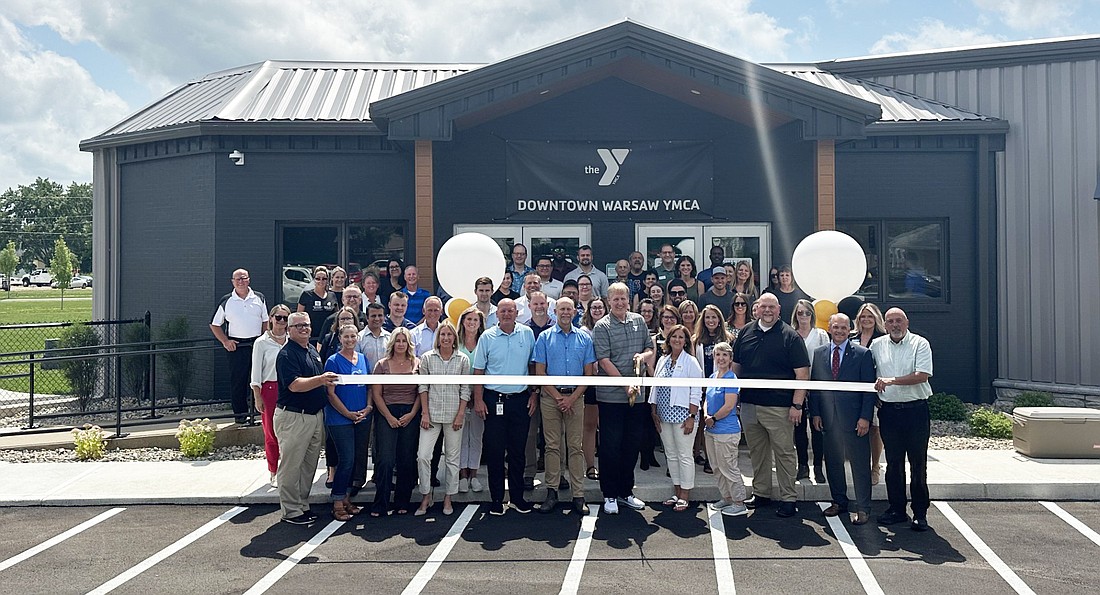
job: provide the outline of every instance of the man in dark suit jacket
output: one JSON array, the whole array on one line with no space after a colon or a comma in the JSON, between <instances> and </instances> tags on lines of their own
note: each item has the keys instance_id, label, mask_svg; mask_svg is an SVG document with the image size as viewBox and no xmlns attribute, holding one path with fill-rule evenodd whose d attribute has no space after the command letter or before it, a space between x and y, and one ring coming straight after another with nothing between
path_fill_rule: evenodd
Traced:
<instances>
[{"instance_id":1,"label":"man in dark suit jacket","mask_svg":"<svg viewBox=\"0 0 1100 595\"><path fill-rule=\"evenodd\" d=\"M810 413L814 427L824 433L826 474L832 497L832 505L823 512L827 517L849 512L844 462L850 461L857 507L852 518L853 524L861 525L868 522L871 504L870 450L868 433L877 393L871 392L812 390L810 394ZM876 380L876 367L870 350L849 341L851 322L847 315L839 313L829 318L829 333L833 341L816 349L813 357L811 378L815 380L871 383Z\"/></svg>"}]
</instances>

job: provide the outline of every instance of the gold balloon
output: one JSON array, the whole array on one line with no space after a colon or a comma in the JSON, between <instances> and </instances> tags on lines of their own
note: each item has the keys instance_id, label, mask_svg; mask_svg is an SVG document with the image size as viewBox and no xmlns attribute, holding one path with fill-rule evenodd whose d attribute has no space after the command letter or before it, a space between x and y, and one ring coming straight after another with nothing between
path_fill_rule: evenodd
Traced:
<instances>
[{"instance_id":1,"label":"gold balloon","mask_svg":"<svg viewBox=\"0 0 1100 595\"><path fill-rule=\"evenodd\" d=\"M834 302L823 299L817 299L813 303L816 320L816 327L821 329L828 330L829 318L834 314L838 313L838 307Z\"/></svg>"},{"instance_id":2,"label":"gold balloon","mask_svg":"<svg viewBox=\"0 0 1100 595\"><path fill-rule=\"evenodd\" d=\"M446 304L445 309L448 319L457 326L461 315L464 311L472 305L470 302L462 298L452 297Z\"/></svg>"}]
</instances>

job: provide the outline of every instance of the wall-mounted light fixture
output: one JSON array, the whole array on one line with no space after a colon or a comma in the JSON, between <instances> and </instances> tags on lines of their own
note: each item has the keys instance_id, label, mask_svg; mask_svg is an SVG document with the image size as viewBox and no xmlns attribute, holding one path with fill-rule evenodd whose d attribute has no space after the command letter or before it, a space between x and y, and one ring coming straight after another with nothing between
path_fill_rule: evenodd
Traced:
<instances>
[{"instance_id":1,"label":"wall-mounted light fixture","mask_svg":"<svg viewBox=\"0 0 1100 595\"><path fill-rule=\"evenodd\" d=\"M238 150L233 150L229 155L229 159L237 166L243 166L245 163L245 154Z\"/></svg>"}]
</instances>

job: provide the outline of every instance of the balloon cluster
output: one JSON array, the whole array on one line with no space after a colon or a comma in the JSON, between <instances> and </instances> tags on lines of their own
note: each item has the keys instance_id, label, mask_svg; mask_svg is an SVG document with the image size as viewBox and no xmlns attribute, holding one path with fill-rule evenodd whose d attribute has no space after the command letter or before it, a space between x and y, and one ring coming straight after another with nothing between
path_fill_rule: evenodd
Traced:
<instances>
[{"instance_id":1,"label":"balloon cluster","mask_svg":"<svg viewBox=\"0 0 1100 595\"><path fill-rule=\"evenodd\" d=\"M814 233L801 240L792 256L792 272L798 286L806 293L816 299L813 303L818 328L828 329L828 318L841 310L838 304L844 304L848 310L854 305L856 311L863 301L861 297L852 295L858 291L866 279L867 271L866 257L858 242L844 233L828 230ZM845 311L853 320L855 313Z\"/></svg>"},{"instance_id":2,"label":"balloon cluster","mask_svg":"<svg viewBox=\"0 0 1100 595\"><path fill-rule=\"evenodd\" d=\"M480 233L462 233L451 238L440 248L436 260L436 275L442 289L452 297L445 305L445 311L450 321L457 325L462 312L476 301L475 282L484 276L491 280L495 289L503 279L506 263L502 250L492 238Z\"/></svg>"}]
</instances>

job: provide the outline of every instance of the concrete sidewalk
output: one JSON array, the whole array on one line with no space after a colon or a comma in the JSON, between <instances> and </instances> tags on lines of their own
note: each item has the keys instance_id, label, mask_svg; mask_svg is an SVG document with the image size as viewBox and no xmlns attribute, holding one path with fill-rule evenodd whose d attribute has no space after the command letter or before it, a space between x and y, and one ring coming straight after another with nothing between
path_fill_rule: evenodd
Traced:
<instances>
[{"instance_id":1,"label":"concrete sidewalk","mask_svg":"<svg viewBox=\"0 0 1100 595\"><path fill-rule=\"evenodd\" d=\"M264 460L237 460L233 461L169 462L29 463L0 463L0 506L183 504L277 504L277 492L268 485L268 474ZM1012 451L930 451L928 473L932 498L943 500L995 499L1000 500L1100 500L1100 460L1033 459ZM658 502L671 495L671 485L663 467L636 472L636 495L648 502ZM692 497L696 500L718 500L715 476L698 471ZM829 501L828 487L805 480L798 483L799 500ZM328 502L321 466L310 497L316 503ZM457 502L488 501L488 489L455 496ZM586 496L589 501L600 501L599 482L586 480ZM872 488L875 500L886 500L884 482ZM355 500L368 502L374 497L370 483ZM545 494L540 484L528 499L540 502ZM741 468L743 472L752 470L746 453L742 453ZM483 467L480 476L485 483L486 473ZM442 493L436 488L437 500Z\"/></svg>"}]
</instances>

